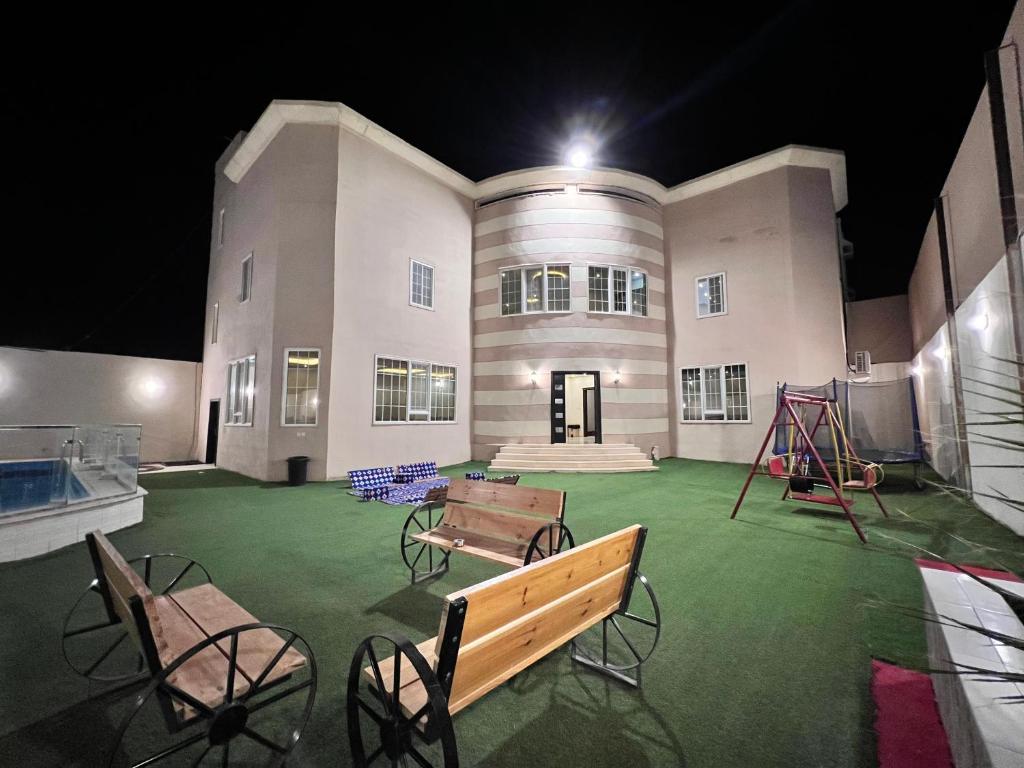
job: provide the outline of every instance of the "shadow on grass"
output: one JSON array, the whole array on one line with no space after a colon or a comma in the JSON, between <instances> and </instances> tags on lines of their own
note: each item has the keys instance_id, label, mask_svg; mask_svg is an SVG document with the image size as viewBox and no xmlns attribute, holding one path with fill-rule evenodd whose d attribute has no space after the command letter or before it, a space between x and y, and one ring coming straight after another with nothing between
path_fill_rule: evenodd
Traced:
<instances>
[{"instance_id":1,"label":"shadow on grass","mask_svg":"<svg viewBox=\"0 0 1024 768\"><path fill-rule=\"evenodd\" d=\"M107 765L110 755L116 747L117 733L123 711L120 706L131 700L132 694L140 692L149 681L146 679L111 688L0 738L0 764L28 768L60 766L94 766Z\"/></svg>"},{"instance_id":2,"label":"shadow on grass","mask_svg":"<svg viewBox=\"0 0 1024 768\"><path fill-rule=\"evenodd\" d=\"M444 600L427 592L423 586L410 585L366 608L363 615L378 614L386 616L402 624L415 629L429 637L437 633L439 626L439 618Z\"/></svg>"},{"instance_id":3,"label":"shadow on grass","mask_svg":"<svg viewBox=\"0 0 1024 768\"><path fill-rule=\"evenodd\" d=\"M575 665L568 674L551 675L550 665L542 664L509 681L509 690L516 695L525 695L547 684L551 688L548 707L489 754L484 762L488 765L522 765L532 762L539 764L598 766L611 764L634 767L673 766L686 767L687 761L682 745L668 721L645 698L642 690L632 690Z\"/></svg>"}]
</instances>

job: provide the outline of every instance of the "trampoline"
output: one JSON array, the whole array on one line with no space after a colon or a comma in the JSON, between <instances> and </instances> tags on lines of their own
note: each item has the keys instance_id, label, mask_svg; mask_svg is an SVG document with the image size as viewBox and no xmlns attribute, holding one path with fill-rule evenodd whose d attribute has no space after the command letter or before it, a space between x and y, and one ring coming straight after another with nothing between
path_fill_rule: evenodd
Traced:
<instances>
[{"instance_id":1,"label":"trampoline","mask_svg":"<svg viewBox=\"0 0 1024 768\"><path fill-rule=\"evenodd\" d=\"M825 397L839 404L844 428L852 446L861 460L882 465L912 464L914 468L914 484L919 489L924 488L920 476L920 467L923 460L923 450L912 378L903 378L888 382L866 383L833 380L823 385L809 386L782 383L777 390L777 403L782 392L811 394ZM826 433L815 436L814 445L826 462L835 460L834 451ZM773 451L776 456L787 453L787 430L777 426Z\"/></svg>"}]
</instances>

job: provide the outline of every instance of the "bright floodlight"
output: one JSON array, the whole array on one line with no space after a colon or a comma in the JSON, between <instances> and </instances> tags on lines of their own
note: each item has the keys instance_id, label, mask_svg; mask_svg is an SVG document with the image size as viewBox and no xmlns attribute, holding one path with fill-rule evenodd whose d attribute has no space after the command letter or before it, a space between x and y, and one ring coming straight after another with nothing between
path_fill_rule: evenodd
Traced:
<instances>
[{"instance_id":1,"label":"bright floodlight","mask_svg":"<svg viewBox=\"0 0 1024 768\"><path fill-rule=\"evenodd\" d=\"M577 168L584 168L590 165L591 159L591 154L589 149L582 145L576 145L571 147L568 153L568 161L571 166Z\"/></svg>"}]
</instances>

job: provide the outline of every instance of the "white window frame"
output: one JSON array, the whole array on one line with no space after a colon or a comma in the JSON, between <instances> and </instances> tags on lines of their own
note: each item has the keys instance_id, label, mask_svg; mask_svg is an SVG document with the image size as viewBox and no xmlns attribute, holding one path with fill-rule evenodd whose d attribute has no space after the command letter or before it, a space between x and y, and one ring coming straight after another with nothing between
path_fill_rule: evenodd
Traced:
<instances>
[{"instance_id":1,"label":"white window frame","mask_svg":"<svg viewBox=\"0 0 1024 768\"><path fill-rule=\"evenodd\" d=\"M228 374L225 399L226 405L224 416L224 425L232 427L252 427L255 407L255 388L256 354L250 354L227 362ZM231 383L231 372L238 363L252 361L252 389L244 395L249 399L248 410L250 419L246 422L237 422L227 419L233 419L233 412L235 405Z\"/></svg>"},{"instance_id":2,"label":"white window frame","mask_svg":"<svg viewBox=\"0 0 1024 768\"><path fill-rule=\"evenodd\" d=\"M212 313L210 337L210 341L211 345L215 345L218 343L219 323L219 301L212 304Z\"/></svg>"},{"instance_id":3,"label":"white window frame","mask_svg":"<svg viewBox=\"0 0 1024 768\"><path fill-rule=\"evenodd\" d=\"M498 271L498 307L499 317L508 317L544 314L568 314L572 312L571 277L571 270L572 264L569 262L558 261L549 263L535 263L502 267ZM551 310L548 305L548 271L549 267L566 267L570 293L570 305L568 309ZM502 277L504 273L517 271L520 275L520 306L518 312L502 314L503 307L501 291ZM542 268L542 292L541 309L529 311L526 309L527 299L527 270Z\"/></svg>"},{"instance_id":4,"label":"white window frame","mask_svg":"<svg viewBox=\"0 0 1024 768\"><path fill-rule=\"evenodd\" d=\"M431 311L434 311L436 280L435 282L436 269L433 264L417 259L410 259L409 274L409 305L415 307ZM430 305L416 302L413 297L413 277L416 265L430 270L431 283L430 290Z\"/></svg>"},{"instance_id":5,"label":"white window frame","mask_svg":"<svg viewBox=\"0 0 1024 768\"><path fill-rule=\"evenodd\" d=\"M697 319L702 319L727 315L728 311L727 276L725 271L720 271L696 277L694 281L695 312ZM700 280L709 280L715 277L721 277L722 285L722 310L718 312L710 312L706 314L701 314L700 309Z\"/></svg>"},{"instance_id":6,"label":"white window frame","mask_svg":"<svg viewBox=\"0 0 1024 768\"><path fill-rule=\"evenodd\" d=\"M635 267L605 263L587 262L587 313L592 314L630 316L644 318L650 316L650 274L646 269ZM591 309L589 288L590 282L589 272L591 268L603 268L608 269L608 278L607 297L609 309L606 311ZM631 286L632 272L637 272L644 275L646 299L645 306L645 314L633 314L633 300ZM615 310L614 283L614 270L625 271L625 283L626 307L625 311Z\"/></svg>"},{"instance_id":7,"label":"white window frame","mask_svg":"<svg viewBox=\"0 0 1024 768\"><path fill-rule=\"evenodd\" d=\"M321 349L316 347L304 346L302 347L289 347L284 349L281 407L280 423L282 427L295 428L318 426L319 412L319 389L323 358ZM288 378L289 358L292 353L310 353L317 352L318 363L317 386L315 397L317 401L314 405L314 421L310 423L290 423L286 421L287 413Z\"/></svg>"},{"instance_id":8,"label":"white window frame","mask_svg":"<svg viewBox=\"0 0 1024 768\"><path fill-rule=\"evenodd\" d=\"M743 360L721 363L697 364L680 365L677 369L676 384L678 423L683 424L749 424L753 422L752 397L750 386L749 364ZM727 419L727 413L726 384L725 367L742 365L744 367L747 419ZM701 373L701 419L683 419L683 405L684 399L682 381L682 371L699 369ZM714 414L722 413L723 419L706 419L709 410L706 406L706 392L704 371L710 368L719 368L719 391L721 399L721 407L709 411Z\"/></svg>"},{"instance_id":9,"label":"white window frame","mask_svg":"<svg viewBox=\"0 0 1024 768\"><path fill-rule=\"evenodd\" d=\"M218 241L217 239L218 248L222 248L225 241L225 226L226 208L221 208L218 215Z\"/></svg>"},{"instance_id":10,"label":"white window frame","mask_svg":"<svg viewBox=\"0 0 1024 768\"><path fill-rule=\"evenodd\" d=\"M251 298L254 278L253 276L254 252L251 252L241 260L242 271L242 280L241 289L239 295L239 303L247 303ZM248 264L248 280L246 278L247 262Z\"/></svg>"},{"instance_id":11,"label":"white window frame","mask_svg":"<svg viewBox=\"0 0 1024 768\"><path fill-rule=\"evenodd\" d=\"M458 382L460 378L460 369L457 364L431 360L406 354L395 354L381 353L374 355L373 362L371 383L371 423L375 426L428 425L453 425L459 423L458 412L460 389ZM432 396L428 400L426 411L427 419L411 420L409 416L410 412L411 371L413 362L424 363L431 367L435 365L447 368L452 368L455 372L455 385L454 420L435 421L431 419ZM403 361L407 364L408 368L406 384L406 393L405 420L379 421L376 417L377 370L381 358ZM427 376L429 382L432 376L429 370ZM428 392L433 392L428 385Z\"/></svg>"}]
</instances>

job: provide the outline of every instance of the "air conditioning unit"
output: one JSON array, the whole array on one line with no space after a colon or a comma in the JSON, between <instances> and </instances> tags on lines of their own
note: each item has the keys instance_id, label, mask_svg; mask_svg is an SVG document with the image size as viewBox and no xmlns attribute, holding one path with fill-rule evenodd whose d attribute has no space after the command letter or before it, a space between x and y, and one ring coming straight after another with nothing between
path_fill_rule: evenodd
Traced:
<instances>
[{"instance_id":1,"label":"air conditioning unit","mask_svg":"<svg viewBox=\"0 0 1024 768\"><path fill-rule=\"evenodd\" d=\"M856 374L861 375L867 375L871 373L871 357L869 351L856 351L855 356L854 369Z\"/></svg>"}]
</instances>

